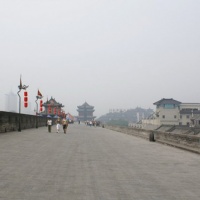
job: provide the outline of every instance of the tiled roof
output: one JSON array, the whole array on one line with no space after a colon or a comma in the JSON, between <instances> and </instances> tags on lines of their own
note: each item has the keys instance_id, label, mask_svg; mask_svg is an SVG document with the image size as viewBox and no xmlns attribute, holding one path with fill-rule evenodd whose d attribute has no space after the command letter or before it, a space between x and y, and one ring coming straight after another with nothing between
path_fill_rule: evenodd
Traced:
<instances>
[{"instance_id":1,"label":"tiled roof","mask_svg":"<svg viewBox=\"0 0 200 200\"><path fill-rule=\"evenodd\" d=\"M56 98L51 97L51 98L42 104L45 106L46 106L50 104L51 106L55 106L64 107L64 105L61 105L63 104L58 102L54 99Z\"/></svg>"},{"instance_id":2,"label":"tiled roof","mask_svg":"<svg viewBox=\"0 0 200 200\"><path fill-rule=\"evenodd\" d=\"M90 106L86 101L83 105L79 106L76 107L81 108L90 108L91 109L92 108L93 110L94 106Z\"/></svg>"},{"instance_id":3,"label":"tiled roof","mask_svg":"<svg viewBox=\"0 0 200 200\"><path fill-rule=\"evenodd\" d=\"M178 101L171 98L167 99L164 98L154 103L154 105L168 104L173 104L178 105L182 103Z\"/></svg>"}]
</instances>

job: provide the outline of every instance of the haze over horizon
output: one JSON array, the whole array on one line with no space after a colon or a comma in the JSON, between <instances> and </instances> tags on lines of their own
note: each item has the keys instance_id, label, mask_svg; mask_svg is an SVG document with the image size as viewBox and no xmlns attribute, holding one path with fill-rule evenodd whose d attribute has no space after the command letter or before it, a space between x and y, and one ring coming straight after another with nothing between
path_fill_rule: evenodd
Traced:
<instances>
[{"instance_id":1,"label":"haze over horizon","mask_svg":"<svg viewBox=\"0 0 200 200\"><path fill-rule=\"evenodd\" d=\"M0 0L0 67L1 71L0 104L2 110L5 103L4 96L11 91L17 94L21 73L23 84L29 85L28 92L33 109L38 88L44 96L44 102L48 98L53 98L65 105L64 110L77 116L77 107L85 102L95 107L94 115L98 117L109 112L109 109L128 109L138 107L155 109L153 103L163 98L172 98L182 102L200 103L200 95L198 91L200 66L200 26L199 22L200 16L200 0L170 0L166 1L154 0L83 0L68 1L64 0L16 0Z\"/></svg>"}]
</instances>

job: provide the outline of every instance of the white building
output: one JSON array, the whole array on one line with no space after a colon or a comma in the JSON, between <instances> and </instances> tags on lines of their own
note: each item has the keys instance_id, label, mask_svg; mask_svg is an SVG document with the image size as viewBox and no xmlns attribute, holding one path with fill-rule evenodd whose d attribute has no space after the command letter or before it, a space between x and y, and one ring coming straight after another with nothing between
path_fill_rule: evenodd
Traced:
<instances>
[{"instance_id":1,"label":"white building","mask_svg":"<svg viewBox=\"0 0 200 200\"><path fill-rule=\"evenodd\" d=\"M6 106L5 111L10 112L19 112L17 111L18 105L18 98L17 94L16 94L11 91L9 94L6 94Z\"/></svg>"},{"instance_id":2,"label":"white building","mask_svg":"<svg viewBox=\"0 0 200 200\"><path fill-rule=\"evenodd\" d=\"M172 98L168 99L164 98L154 103L155 106L156 104L156 110L154 114L150 118L142 120L142 126L144 127L148 125L152 125L156 127L158 127L162 125L179 125L194 126L194 124L199 123L200 125L200 122L194 122L194 119L200 117L200 103L183 103L173 99Z\"/></svg>"}]
</instances>

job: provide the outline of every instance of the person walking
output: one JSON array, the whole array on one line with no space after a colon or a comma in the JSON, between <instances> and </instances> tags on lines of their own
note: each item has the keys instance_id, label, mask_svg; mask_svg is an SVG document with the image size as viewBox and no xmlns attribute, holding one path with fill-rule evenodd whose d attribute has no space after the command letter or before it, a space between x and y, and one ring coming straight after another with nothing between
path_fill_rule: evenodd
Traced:
<instances>
[{"instance_id":1,"label":"person walking","mask_svg":"<svg viewBox=\"0 0 200 200\"><path fill-rule=\"evenodd\" d=\"M56 121L56 128L58 134L60 130L60 119L59 117Z\"/></svg>"},{"instance_id":2,"label":"person walking","mask_svg":"<svg viewBox=\"0 0 200 200\"><path fill-rule=\"evenodd\" d=\"M52 120L49 118L47 121L48 128L48 132L51 132Z\"/></svg>"},{"instance_id":3,"label":"person walking","mask_svg":"<svg viewBox=\"0 0 200 200\"><path fill-rule=\"evenodd\" d=\"M68 122L64 117L62 121L63 129L63 130L66 135L67 126L68 128Z\"/></svg>"}]
</instances>

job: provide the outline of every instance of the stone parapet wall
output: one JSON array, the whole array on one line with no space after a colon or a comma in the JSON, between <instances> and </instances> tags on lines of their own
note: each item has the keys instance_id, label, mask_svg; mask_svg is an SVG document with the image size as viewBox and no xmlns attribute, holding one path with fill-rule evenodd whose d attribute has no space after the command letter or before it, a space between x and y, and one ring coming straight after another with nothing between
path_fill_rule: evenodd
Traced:
<instances>
[{"instance_id":1,"label":"stone parapet wall","mask_svg":"<svg viewBox=\"0 0 200 200\"><path fill-rule=\"evenodd\" d=\"M149 134L153 131L149 130L139 129L131 127L126 127L114 126L110 126L106 125L105 128L119 132L125 133L125 134L137 136L147 139L149 139Z\"/></svg>"},{"instance_id":2,"label":"stone parapet wall","mask_svg":"<svg viewBox=\"0 0 200 200\"><path fill-rule=\"evenodd\" d=\"M155 131L153 131L154 135L154 138L156 141L163 142L180 146L180 147L183 146L190 148L195 148L200 150L200 136L194 135L175 133Z\"/></svg>"},{"instance_id":3,"label":"stone parapet wall","mask_svg":"<svg viewBox=\"0 0 200 200\"><path fill-rule=\"evenodd\" d=\"M166 144L183 149L191 151L196 153L200 153L200 136L198 135L194 135L175 133L165 132L153 130L137 129L138 128L129 127L109 126L105 126L105 128L116 131L131 135L136 136L143 138L148 139L151 141L152 141L152 133L153 135L153 141L161 143Z\"/></svg>"},{"instance_id":4,"label":"stone parapet wall","mask_svg":"<svg viewBox=\"0 0 200 200\"><path fill-rule=\"evenodd\" d=\"M0 111L0 133L5 132L13 131L17 131L19 128L19 115L18 113L6 112ZM38 116L38 117L34 115L20 114L21 124L21 130L26 129L32 128L36 128L36 120L38 120L38 127L46 126L46 118L45 118Z\"/></svg>"}]
</instances>

